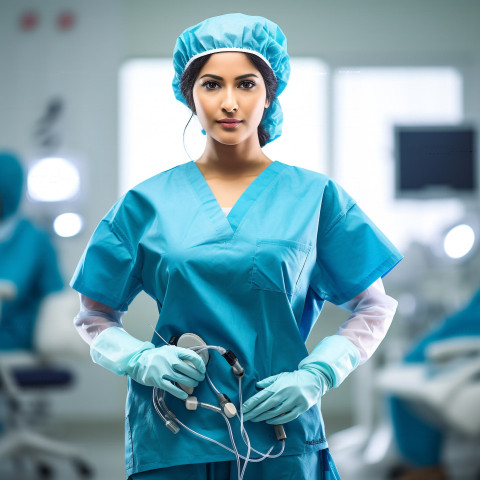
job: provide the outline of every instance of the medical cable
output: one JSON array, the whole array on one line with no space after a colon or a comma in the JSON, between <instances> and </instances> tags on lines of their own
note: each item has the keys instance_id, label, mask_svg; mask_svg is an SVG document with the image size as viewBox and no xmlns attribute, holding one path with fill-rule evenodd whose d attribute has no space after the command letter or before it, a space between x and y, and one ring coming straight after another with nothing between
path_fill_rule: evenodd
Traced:
<instances>
[{"instance_id":1,"label":"medical cable","mask_svg":"<svg viewBox=\"0 0 480 480\"><path fill-rule=\"evenodd\" d=\"M240 408L240 415L236 412L236 417L239 419L241 426L242 437L246 446L250 449L250 443L248 435L244 427L243 418L243 413ZM269 454L274 447L273 447L265 454L257 450L252 447L251 449L256 453L263 456L260 461L267 457L270 458L276 458L282 454L277 454L274 456L270 456ZM222 347L208 346L207 347L203 346L204 347L198 347L198 349L195 347L191 348L197 352L208 347L216 349L222 354L222 351L226 351ZM223 395L215 386L209 376L206 372L206 378L210 385L213 390L219 395ZM242 405L243 404L242 385L242 379L240 376L239 381L239 404Z\"/></svg>"},{"instance_id":2,"label":"medical cable","mask_svg":"<svg viewBox=\"0 0 480 480\"><path fill-rule=\"evenodd\" d=\"M154 332L164 343L168 345L169 343L160 335L162 334L159 334L154 326L155 325L150 324L150 325Z\"/></svg>"},{"instance_id":3,"label":"medical cable","mask_svg":"<svg viewBox=\"0 0 480 480\"><path fill-rule=\"evenodd\" d=\"M183 426L196 435L206 439L217 444L232 453L236 453L228 447L215 440L198 433L183 424L178 418L167 406L164 399L165 391L154 386L154 396L153 394L154 405L157 412L166 423L169 419L178 423ZM253 462L260 462L267 458L276 458L283 453L285 445L282 440L282 449L278 454L270 455L270 453L274 447L273 445L265 454L249 446L250 443L248 435L244 427L242 425L242 436L247 447L263 457L256 459L249 459L249 453L247 453L247 458L240 454L239 453L240 458ZM203 402L198 402L198 405L216 412L227 418L220 408L214 406ZM243 414L239 416L237 412L236 416L242 421ZM218 392L218 391L212 381L213 388ZM160 412L162 407L166 412Z\"/></svg>"},{"instance_id":4,"label":"medical cable","mask_svg":"<svg viewBox=\"0 0 480 480\"><path fill-rule=\"evenodd\" d=\"M247 447L247 453L245 457L238 452L235 442L229 419L221 409L212 405L196 401L192 403L195 409L199 406L220 413L226 422L233 450L219 442L197 432L190 428L180 421L176 415L168 409L164 399L165 395L165 391L154 387L153 394L153 400L154 408L170 430L174 433L178 433L178 425L175 429L175 423L179 424L195 435L205 439L218 445L235 455L237 463L238 478L242 480L247 466L249 462L260 462L268 458L277 458L283 454L285 446L285 436L282 426L283 436L284 437L280 438L276 429L277 438L282 442L282 447L279 453L271 455L274 445L265 453L260 452L252 447L248 434L244 428L243 417L243 412L234 412L240 422L242 439ZM241 381L244 371L232 351L213 345L202 345L200 346L193 346L189 348L197 353L206 350L211 349L216 351L227 359L239 381L239 395L240 405L242 405L242 388ZM210 387L216 393L219 400L223 397L226 401L230 402L230 399L216 388L208 373L205 374ZM262 456L255 459L249 458L252 451ZM162 336L152 326L153 330L164 342L168 344ZM240 459L244 460L243 468L240 471Z\"/></svg>"},{"instance_id":5,"label":"medical cable","mask_svg":"<svg viewBox=\"0 0 480 480\"><path fill-rule=\"evenodd\" d=\"M243 425L243 414L238 414L237 412L236 416L240 420L241 424L242 437L247 447L247 457L240 455L242 459L254 462L260 462L267 458L276 458L282 454L284 449L284 441L280 453L274 455L270 455L270 452L274 449L274 445L265 453L259 451L251 447L249 437ZM184 425L172 411L167 406L164 399L165 391L154 386L154 393L153 397L155 409L165 423L169 419ZM203 402L198 402L198 405L221 414L227 418L220 408L214 406ZM234 451L222 444L214 440L200 434L185 426L188 430L197 435L218 444L232 453L236 453ZM251 450L263 457L256 459L249 459L250 451ZM239 378L239 397L241 402L242 397L241 392L241 381ZM210 379L210 383L213 389L217 392L219 392ZM161 408L162 408L166 411L161 413Z\"/></svg>"},{"instance_id":6,"label":"medical cable","mask_svg":"<svg viewBox=\"0 0 480 480\"><path fill-rule=\"evenodd\" d=\"M257 459L252 459L249 461L261 461L266 458L275 458L281 455L281 453L274 456L270 456L270 452L273 450L274 446L273 445L266 454L255 449L251 447L248 435L245 429L242 424L241 430L243 439L247 448L262 456L261 458ZM169 416L175 415L168 409L164 400L164 395L161 393L159 398L160 402L159 406L163 408L168 412ZM198 402L198 406L222 413L220 408L201 402ZM220 393L211 380L208 378L212 387L216 392ZM163 413L159 412L164 422L166 417L165 417ZM236 415L240 422L243 415L240 416L238 413ZM249 458L249 454L247 450L247 457L240 456L242 459ZM161 392L165 392L162 389L157 389ZM179 419L175 416L175 422ZM234 452L226 447L226 448L233 453ZM215 443L219 443L213 439Z\"/></svg>"},{"instance_id":7,"label":"medical cable","mask_svg":"<svg viewBox=\"0 0 480 480\"><path fill-rule=\"evenodd\" d=\"M199 433L188 427L171 412L166 405L164 398L165 391L160 389L154 388L154 403L155 409L159 412L157 407L162 407L168 411L170 415L173 415L175 421L190 432L199 437L214 443L234 454L236 458L238 475L240 480L242 480L243 476L240 470L240 458L243 458L238 451L234 439L230 424L226 415L222 412L220 408L207 404L200 403L200 405L210 409L222 415L222 416L226 422L233 448L233 450L219 442L213 439ZM160 396L158 395L158 391L161 391Z\"/></svg>"},{"instance_id":8,"label":"medical cable","mask_svg":"<svg viewBox=\"0 0 480 480\"><path fill-rule=\"evenodd\" d=\"M164 399L165 391L155 387L153 394L154 406L157 412L164 420L165 416L161 413L160 408L164 408L170 418L195 435L218 445L236 456L237 464L237 471L239 468L239 459L245 460L241 473L239 470L239 479L242 480L247 466L249 462L256 463L260 462L268 458L277 458L283 454L286 442L282 441L282 447L279 453L272 455L269 454L273 450L274 446L273 446L264 454L252 448L250 449L263 456L259 458L249 458L250 452L248 449L246 458L238 452L229 420L227 416L217 407L199 402L199 405L221 414L227 425L231 442L234 449L233 450L225 445L211 438L197 432L187 426L172 412L168 408ZM248 439L248 435L244 427L242 430Z\"/></svg>"}]
</instances>

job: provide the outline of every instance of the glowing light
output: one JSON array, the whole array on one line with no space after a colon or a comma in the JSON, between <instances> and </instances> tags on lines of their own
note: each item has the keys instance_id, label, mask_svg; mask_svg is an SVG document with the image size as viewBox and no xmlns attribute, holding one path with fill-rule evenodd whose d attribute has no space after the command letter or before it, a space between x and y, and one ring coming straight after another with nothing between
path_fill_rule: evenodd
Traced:
<instances>
[{"instance_id":1,"label":"glowing light","mask_svg":"<svg viewBox=\"0 0 480 480\"><path fill-rule=\"evenodd\" d=\"M33 200L47 202L66 201L76 196L80 188L80 177L77 168L67 159L53 157L40 160L33 165L28 174L28 194Z\"/></svg>"},{"instance_id":2,"label":"glowing light","mask_svg":"<svg viewBox=\"0 0 480 480\"><path fill-rule=\"evenodd\" d=\"M81 216L75 213L65 213L56 217L53 224L54 230L56 234L62 237L72 237L78 234L82 230L83 226L83 220Z\"/></svg>"},{"instance_id":3,"label":"glowing light","mask_svg":"<svg viewBox=\"0 0 480 480\"><path fill-rule=\"evenodd\" d=\"M465 256L470 252L475 242L475 233L471 226L464 224L454 226L446 235L444 241L444 248L445 252L450 258L457 259Z\"/></svg>"}]
</instances>

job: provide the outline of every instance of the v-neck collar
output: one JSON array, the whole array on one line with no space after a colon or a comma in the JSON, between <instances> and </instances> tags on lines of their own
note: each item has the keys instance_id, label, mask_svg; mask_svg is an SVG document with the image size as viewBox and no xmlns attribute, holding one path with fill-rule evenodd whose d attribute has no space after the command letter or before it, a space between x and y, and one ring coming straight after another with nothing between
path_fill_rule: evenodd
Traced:
<instances>
[{"instance_id":1,"label":"v-neck collar","mask_svg":"<svg viewBox=\"0 0 480 480\"><path fill-rule=\"evenodd\" d=\"M249 185L238 199L227 216L226 216L202 173L194 161L187 162L185 170L188 182L192 187L203 208L204 208L215 226L218 234L222 236L232 237L235 233L243 218L251 207L266 188L287 165L275 160L262 171Z\"/></svg>"}]
</instances>

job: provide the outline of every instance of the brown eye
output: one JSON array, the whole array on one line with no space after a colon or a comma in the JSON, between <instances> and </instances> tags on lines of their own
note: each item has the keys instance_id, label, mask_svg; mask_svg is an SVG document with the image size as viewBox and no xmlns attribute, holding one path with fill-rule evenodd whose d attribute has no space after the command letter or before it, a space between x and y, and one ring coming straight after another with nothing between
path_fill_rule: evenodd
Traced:
<instances>
[{"instance_id":1,"label":"brown eye","mask_svg":"<svg viewBox=\"0 0 480 480\"><path fill-rule=\"evenodd\" d=\"M206 90L212 90L216 88L211 88L207 85L218 85L218 83L213 81L207 81L203 83L202 86L205 87Z\"/></svg>"}]
</instances>

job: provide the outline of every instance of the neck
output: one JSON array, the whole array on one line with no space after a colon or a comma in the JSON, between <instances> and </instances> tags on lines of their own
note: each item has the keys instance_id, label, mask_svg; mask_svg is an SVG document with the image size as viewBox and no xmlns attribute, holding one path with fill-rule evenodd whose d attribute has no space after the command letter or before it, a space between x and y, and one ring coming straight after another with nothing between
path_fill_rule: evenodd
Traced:
<instances>
[{"instance_id":1,"label":"neck","mask_svg":"<svg viewBox=\"0 0 480 480\"><path fill-rule=\"evenodd\" d=\"M256 169L261 165L272 162L263 152L258 141L258 136L255 140L249 139L239 144L233 145L226 145L208 137L206 146L203 154L195 163L207 166L210 169L220 173L230 174L235 174L244 173Z\"/></svg>"}]
</instances>

